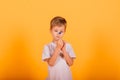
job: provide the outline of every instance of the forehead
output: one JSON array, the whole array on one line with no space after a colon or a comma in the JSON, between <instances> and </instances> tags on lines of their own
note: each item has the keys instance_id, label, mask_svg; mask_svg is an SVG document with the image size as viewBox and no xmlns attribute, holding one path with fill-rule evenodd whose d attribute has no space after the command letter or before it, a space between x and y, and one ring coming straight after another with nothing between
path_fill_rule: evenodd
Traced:
<instances>
[{"instance_id":1,"label":"forehead","mask_svg":"<svg viewBox=\"0 0 120 80\"><path fill-rule=\"evenodd\" d=\"M65 30L65 26L63 25L61 26L55 26L51 29L63 30Z\"/></svg>"}]
</instances>

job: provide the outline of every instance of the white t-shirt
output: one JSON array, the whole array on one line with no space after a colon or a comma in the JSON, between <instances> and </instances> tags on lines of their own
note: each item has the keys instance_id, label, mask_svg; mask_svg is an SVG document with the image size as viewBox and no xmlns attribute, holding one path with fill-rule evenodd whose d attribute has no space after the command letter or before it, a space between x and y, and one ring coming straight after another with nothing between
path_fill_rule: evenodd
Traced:
<instances>
[{"instance_id":1,"label":"white t-shirt","mask_svg":"<svg viewBox=\"0 0 120 80\"><path fill-rule=\"evenodd\" d=\"M65 60L60 54L57 58L57 59L54 66L49 66L48 64L48 76L47 80L72 80L72 75L70 69ZM50 43L44 46L44 49L42 55L42 60L44 60L51 57L53 53L56 46L57 45L53 42ZM75 58L76 56L74 53L73 49L69 43L66 43L66 50L70 57Z\"/></svg>"}]
</instances>

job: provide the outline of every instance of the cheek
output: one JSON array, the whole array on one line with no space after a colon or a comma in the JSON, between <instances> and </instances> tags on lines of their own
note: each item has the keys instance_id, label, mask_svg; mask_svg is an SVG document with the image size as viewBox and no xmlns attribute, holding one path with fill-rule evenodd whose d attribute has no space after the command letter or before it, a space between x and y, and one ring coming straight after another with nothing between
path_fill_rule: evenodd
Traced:
<instances>
[{"instance_id":1,"label":"cheek","mask_svg":"<svg viewBox=\"0 0 120 80\"><path fill-rule=\"evenodd\" d=\"M52 35L55 36L57 35L57 32L52 32Z\"/></svg>"}]
</instances>

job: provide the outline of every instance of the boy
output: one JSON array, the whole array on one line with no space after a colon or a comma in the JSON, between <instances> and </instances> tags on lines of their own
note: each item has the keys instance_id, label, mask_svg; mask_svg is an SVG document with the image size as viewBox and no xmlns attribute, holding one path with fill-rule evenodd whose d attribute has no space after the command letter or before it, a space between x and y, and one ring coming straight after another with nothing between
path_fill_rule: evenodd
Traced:
<instances>
[{"instance_id":1,"label":"boy","mask_svg":"<svg viewBox=\"0 0 120 80\"><path fill-rule=\"evenodd\" d=\"M52 35L53 39L51 43L50 41L50 43L45 45L44 48L42 56L42 60L47 62L48 64L48 69L49 73L47 74L49 74L47 80L72 80L72 75L69 67L73 64L73 59L76 57L72 48L70 44L65 42L66 41L62 40L63 35L64 36L66 29L67 22L66 21L63 17L57 16L53 18L50 23L50 31Z\"/></svg>"}]
</instances>

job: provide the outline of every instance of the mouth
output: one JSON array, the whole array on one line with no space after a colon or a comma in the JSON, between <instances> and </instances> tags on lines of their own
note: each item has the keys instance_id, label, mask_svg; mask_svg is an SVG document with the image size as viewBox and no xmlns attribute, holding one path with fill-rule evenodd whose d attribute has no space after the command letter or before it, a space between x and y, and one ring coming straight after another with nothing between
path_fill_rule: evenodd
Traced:
<instances>
[{"instance_id":1,"label":"mouth","mask_svg":"<svg viewBox=\"0 0 120 80\"><path fill-rule=\"evenodd\" d=\"M60 37L58 36L55 37L58 39L60 39Z\"/></svg>"},{"instance_id":2,"label":"mouth","mask_svg":"<svg viewBox=\"0 0 120 80\"><path fill-rule=\"evenodd\" d=\"M56 38L61 38L58 36L56 36Z\"/></svg>"}]
</instances>

